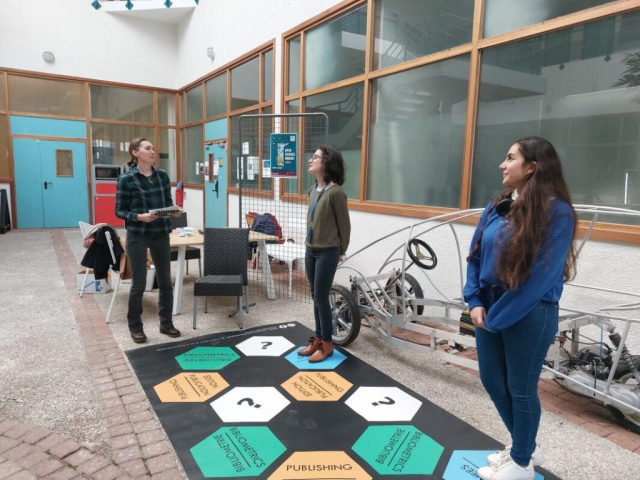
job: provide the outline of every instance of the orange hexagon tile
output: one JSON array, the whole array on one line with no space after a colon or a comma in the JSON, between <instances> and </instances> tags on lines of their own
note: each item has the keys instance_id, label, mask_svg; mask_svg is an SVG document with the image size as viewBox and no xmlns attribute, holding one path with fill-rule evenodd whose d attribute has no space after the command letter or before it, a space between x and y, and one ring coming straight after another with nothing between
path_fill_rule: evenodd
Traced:
<instances>
[{"instance_id":1,"label":"orange hexagon tile","mask_svg":"<svg viewBox=\"0 0 640 480\"><path fill-rule=\"evenodd\" d=\"M333 372L321 371L302 371L289 379L281 385L291 396L300 401L338 401L353 385L338 374Z\"/></svg>"},{"instance_id":2,"label":"orange hexagon tile","mask_svg":"<svg viewBox=\"0 0 640 480\"><path fill-rule=\"evenodd\" d=\"M186 372L177 375L155 386L154 389L162 402L203 402L213 397L227 388L230 385L224 380L220 374L208 372Z\"/></svg>"},{"instance_id":3,"label":"orange hexagon tile","mask_svg":"<svg viewBox=\"0 0 640 480\"><path fill-rule=\"evenodd\" d=\"M312 452L295 452L285 461L278 468L269 478L269 480L288 480L292 479L301 480L322 479L329 478L333 480L345 479L358 480L372 480L372 477L363 470L362 467L344 452L340 451L316 451Z\"/></svg>"}]
</instances>

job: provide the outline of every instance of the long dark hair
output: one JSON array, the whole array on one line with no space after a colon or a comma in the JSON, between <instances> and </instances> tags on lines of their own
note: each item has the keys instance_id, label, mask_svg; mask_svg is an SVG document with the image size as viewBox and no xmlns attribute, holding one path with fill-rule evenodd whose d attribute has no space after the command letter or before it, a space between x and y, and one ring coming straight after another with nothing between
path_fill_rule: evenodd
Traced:
<instances>
[{"instance_id":1,"label":"long dark hair","mask_svg":"<svg viewBox=\"0 0 640 480\"><path fill-rule=\"evenodd\" d=\"M131 140L129 145L128 152L130 156L130 161L127 162L127 165L130 167L137 164L137 158L133 155L133 151L138 151L142 142L149 141L145 138L141 137L138 137Z\"/></svg>"},{"instance_id":2,"label":"long dark hair","mask_svg":"<svg viewBox=\"0 0 640 480\"><path fill-rule=\"evenodd\" d=\"M564 282L574 278L577 253L574 244L577 226L577 216L572 204L569 190L563 175L562 167L558 153L552 144L544 138L533 136L520 138L516 143L527 165L536 162L536 169L530 177L506 216L510 223L511 233L505 240L502 246L496 266L496 275L505 288L516 289L529 279L533 265L543 242L547 236L551 220L549 216L552 200L556 198L567 203L573 212L573 226L571 246L565 262L564 273ZM510 197L515 189L511 186L499 194L494 201L494 207L503 198ZM479 250L482 236L481 232L469 259Z\"/></svg>"},{"instance_id":3,"label":"long dark hair","mask_svg":"<svg viewBox=\"0 0 640 480\"><path fill-rule=\"evenodd\" d=\"M317 148L322 151L323 156L322 159L322 163L324 174L324 182L328 184L331 180L336 184L343 185L345 181L345 177L346 169L344 160L339 150L328 146L321 145Z\"/></svg>"}]
</instances>

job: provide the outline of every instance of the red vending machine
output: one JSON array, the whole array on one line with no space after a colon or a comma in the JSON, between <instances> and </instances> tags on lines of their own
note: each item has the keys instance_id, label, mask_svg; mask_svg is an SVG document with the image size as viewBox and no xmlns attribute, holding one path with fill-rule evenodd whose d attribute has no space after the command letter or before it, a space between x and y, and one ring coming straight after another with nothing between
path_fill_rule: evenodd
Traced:
<instances>
[{"instance_id":1,"label":"red vending machine","mask_svg":"<svg viewBox=\"0 0 640 480\"><path fill-rule=\"evenodd\" d=\"M117 227L124 227L124 220L117 218L115 214L115 205L117 184L117 180L120 174L123 173L123 166L98 164L93 166L92 173L92 194L94 203L93 207L94 217L94 223L107 223Z\"/></svg>"}]
</instances>

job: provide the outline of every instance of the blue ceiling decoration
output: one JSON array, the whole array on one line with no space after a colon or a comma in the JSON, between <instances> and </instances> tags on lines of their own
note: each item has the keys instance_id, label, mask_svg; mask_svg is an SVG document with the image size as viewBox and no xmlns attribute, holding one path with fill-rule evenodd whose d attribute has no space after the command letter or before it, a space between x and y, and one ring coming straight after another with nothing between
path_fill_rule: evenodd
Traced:
<instances>
[{"instance_id":1,"label":"blue ceiling decoration","mask_svg":"<svg viewBox=\"0 0 640 480\"><path fill-rule=\"evenodd\" d=\"M166 0L164 3L164 5L168 8L170 8L172 5L172 1L170 0Z\"/></svg>"},{"instance_id":2,"label":"blue ceiling decoration","mask_svg":"<svg viewBox=\"0 0 640 480\"><path fill-rule=\"evenodd\" d=\"M134 6L132 2L130 1L132 0L127 0L127 4L126 2L125 7L129 10L131 10Z\"/></svg>"},{"instance_id":3,"label":"blue ceiling decoration","mask_svg":"<svg viewBox=\"0 0 640 480\"><path fill-rule=\"evenodd\" d=\"M101 5L98 0L94 0L91 5L95 8L93 9L99 10L101 7Z\"/></svg>"}]
</instances>

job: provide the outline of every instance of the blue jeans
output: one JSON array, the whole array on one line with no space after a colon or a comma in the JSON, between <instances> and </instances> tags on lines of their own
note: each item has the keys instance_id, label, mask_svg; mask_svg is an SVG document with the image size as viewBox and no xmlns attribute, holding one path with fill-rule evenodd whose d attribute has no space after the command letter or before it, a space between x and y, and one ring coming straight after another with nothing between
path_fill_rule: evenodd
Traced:
<instances>
[{"instance_id":1,"label":"blue jeans","mask_svg":"<svg viewBox=\"0 0 640 480\"><path fill-rule=\"evenodd\" d=\"M142 300L146 285L146 275L147 249L149 249L155 267L159 290L159 296L158 307L161 326L165 328L173 326L172 316L173 302L173 289L170 266L171 259L169 234L165 234L157 237L149 235L138 235L127 231L126 240L126 252L132 271L132 279L128 307L128 324L130 331L135 332L143 330L141 317L143 310Z\"/></svg>"},{"instance_id":2,"label":"blue jeans","mask_svg":"<svg viewBox=\"0 0 640 480\"><path fill-rule=\"evenodd\" d=\"M558 324L558 303L540 301L532 312L507 329L495 334L481 328L476 328L476 342L481 382L489 394L512 438L511 456L518 465L528 465L536 445L536 438L541 415L541 409L538 393L538 385L544 360L557 332ZM501 289L483 289L483 303L487 312L502 294Z\"/></svg>"},{"instance_id":3,"label":"blue jeans","mask_svg":"<svg viewBox=\"0 0 640 480\"><path fill-rule=\"evenodd\" d=\"M328 342L332 340L332 314L329 299L329 293L339 261L340 255L339 247L322 249L313 249L306 247L305 266L307 276L310 286L311 294L314 301L315 331L315 336L320 338L324 341Z\"/></svg>"}]
</instances>

